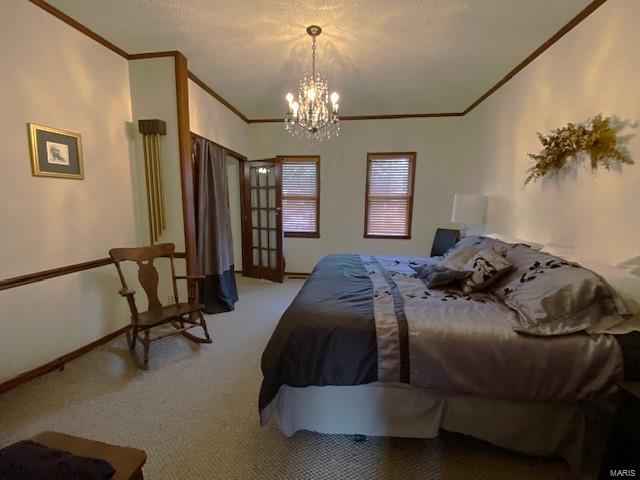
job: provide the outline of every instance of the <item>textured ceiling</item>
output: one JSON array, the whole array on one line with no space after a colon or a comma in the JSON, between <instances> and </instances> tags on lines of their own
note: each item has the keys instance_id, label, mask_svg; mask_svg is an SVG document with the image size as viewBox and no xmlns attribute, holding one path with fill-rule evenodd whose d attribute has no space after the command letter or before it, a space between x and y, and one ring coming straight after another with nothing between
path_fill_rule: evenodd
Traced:
<instances>
[{"instance_id":1,"label":"textured ceiling","mask_svg":"<svg viewBox=\"0 0 640 480\"><path fill-rule=\"evenodd\" d=\"M129 53L179 50L188 58L190 70L249 118L281 117L286 110L285 94L296 89L299 77L309 68L311 42L305 31L307 24L319 24L324 30L318 41L318 70L328 78L330 89L340 92L341 113L345 115L372 115L462 111L584 8L589 0L296 0L49 0L51 4Z\"/></svg>"}]
</instances>

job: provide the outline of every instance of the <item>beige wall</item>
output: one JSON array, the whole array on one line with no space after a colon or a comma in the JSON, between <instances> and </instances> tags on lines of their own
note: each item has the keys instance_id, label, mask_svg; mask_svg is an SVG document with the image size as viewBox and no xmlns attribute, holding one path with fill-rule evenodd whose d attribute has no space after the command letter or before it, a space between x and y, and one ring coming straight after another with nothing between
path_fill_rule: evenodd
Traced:
<instances>
[{"instance_id":1,"label":"beige wall","mask_svg":"<svg viewBox=\"0 0 640 480\"><path fill-rule=\"evenodd\" d=\"M140 227L137 245L147 245L151 243L150 239L146 184L144 166L143 140L138 128L138 119L160 119L166 121L166 135L160 136L160 155L162 166L166 223L166 229L160 236L156 243L169 242L174 243L178 252L185 252L181 177L179 151L176 90L175 61L173 56L163 57L134 60L129 62L131 96L135 145L134 163L135 167L136 196L135 207L137 225ZM155 263L160 273L159 297L162 303L171 303L173 296L169 265L167 260L159 260ZM179 258L176 262L177 275L185 275L185 261ZM183 301L186 297L186 282L179 282L179 294ZM137 298L144 303L144 294ZM142 292L138 286L136 290Z\"/></svg>"},{"instance_id":2,"label":"beige wall","mask_svg":"<svg viewBox=\"0 0 640 480\"><path fill-rule=\"evenodd\" d=\"M474 180L464 172L467 158L457 153L461 147L458 134L462 122L462 118L436 118L431 119L371 120L341 122L341 136L311 147L306 140L291 137L283 128L282 124L251 124L250 129L250 151L252 160L279 155L314 154L321 156L320 239L286 238L284 244L287 271L308 273L323 255L339 252L361 252L385 254L424 255L429 254L436 227L449 227L454 192L474 190ZM410 240L390 239L363 239L365 194L366 162L368 152L393 152L414 150L417 154L412 235Z\"/></svg>"},{"instance_id":3,"label":"beige wall","mask_svg":"<svg viewBox=\"0 0 640 480\"><path fill-rule=\"evenodd\" d=\"M541 242L551 242L574 247L611 262L619 262L639 255L640 217L637 210L640 203L640 165L625 167L622 173L602 171L593 176L586 168L561 181L547 180L522 187L530 161L525 153L539 151L541 147L536 137L536 131L545 132L570 122L579 122L600 112L633 121L640 121L640 98L638 87L640 72L640 31L637 26L640 19L640 2L633 0L613 0L606 3L503 87L464 119L464 129L458 134L466 139L466 158L475 160L471 170L477 172L477 188L490 196L486 228ZM632 157L640 164L640 131L635 130L635 135L628 144Z\"/></svg>"},{"instance_id":4,"label":"beige wall","mask_svg":"<svg viewBox=\"0 0 640 480\"><path fill-rule=\"evenodd\" d=\"M0 106L0 132L4 154L0 158L0 246L0 279L105 257L110 246L135 243L136 231L132 209L133 195L131 166L132 148L128 127L131 117L128 62L124 59L30 3L20 0L5 0L2 6L2 28L0 32ZM109 266L57 278L0 292L1 329L0 342L0 381L47 362L116 330L127 322L126 305L117 298L118 283L113 267ZM79 132L82 136L85 172L84 181L31 176L27 122L32 122Z\"/></svg>"},{"instance_id":5,"label":"beige wall","mask_svg":"<svg viewBox=\"0 0 640 480\"><path fill-rule=\"evenodd\" d=\"M179 153L175 69L174 56L134 60L129 62L131 98L135 144L136 199L135 207L136 219L141 228L140 233L139 244L150 244L149 221L144 166L143 138L138 129L138 120L143 119L160 119L166 121L167 134L160 137L160 154L162 165L166 220L166 229L161 235L157 242L174 242L178 251L184 251L185 247Z\"/></svg>"},{"instance_id":6,"label":"beige wall","mask_svg":"<svg viewBox=\"0 0 640 480\"><path fill-rule=\"evenodd\" d=\"M193 81L189 79L189 99L190 127L191 131L239 153L247 156L249 140L248 135L249 127L246 123Z\"/></svg>"},{"instance_id":7,"label":"beige wall","mask_svg":"<svg viewBox=\"0 0 640 480\"><path fill-rule=\"evenodd\" d=\"M191 80L189 80L189 96L190 128L192 132L211 140L242 155L248 156L249 126L245 122ZM231 222L234 254L235 270L242 270L242 265L241 213L240 208L240 188L239 184L240 178L239 162L233 157L227 156L227 168L229 187L229 203L231 215Z\"/></svg>"}]
</instances>

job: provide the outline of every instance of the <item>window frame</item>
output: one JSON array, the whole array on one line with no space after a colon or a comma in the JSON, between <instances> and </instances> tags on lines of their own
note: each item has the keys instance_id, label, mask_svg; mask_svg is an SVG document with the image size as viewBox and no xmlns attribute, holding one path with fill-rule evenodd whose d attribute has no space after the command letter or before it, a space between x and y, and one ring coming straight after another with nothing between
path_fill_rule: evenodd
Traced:
<instances>
[{"instance_id":1,"label":"window frame","mask_svg":"<svg viewBox=\"0 0 640 480\"><path fill-rule=\"evenodd\" d=\"M383 239L397 239L402 240L411 239L413 206L415 186L415 176L417 160L417 152L368 152L367 156L366 175L365 180L366 184L364 218L364 238ZM407 234L403 235L368 234L368 222L370 203L370 177L372 161L382 159L393 159L399 157L408 157L410 161L410 183L411 187L409 196L404 198L408 198L407 218L408 226Z\"/></svg>"},{"instance_id":2,"label":"window frame","mask_svg":"<svg viewBox=\"0 0 640 480\"><path fill-rule=\"evenodd\" d=\"M320 167L321 159L321 155L278 155L282 169L286 163L316 163L316 180L317 192L315 197L316 203L316 230L313 232L306 232L286 231L283 223L282 231L285 238L320 238L320 207L321 185L321 172ZM288 196L282 193L282 215L284 218L284 201Z\"/></svg>"}]
</instances>

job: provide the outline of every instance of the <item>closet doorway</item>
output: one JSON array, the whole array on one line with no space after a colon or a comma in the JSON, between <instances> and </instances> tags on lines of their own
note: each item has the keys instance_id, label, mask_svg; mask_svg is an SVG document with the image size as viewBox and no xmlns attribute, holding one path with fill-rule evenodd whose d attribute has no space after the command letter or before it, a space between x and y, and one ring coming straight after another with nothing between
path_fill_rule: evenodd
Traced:
<instances>
[{"instance_id":1,"label":"closet doorway","mask_svg":"<svg viewBox=\"0 0 640 480\"><path fill-rule=\"evenodd\" d=\"M199 289L199 301L203 304L205 313L215 313L233 310L238 298L238 293L235 275L238 256L242 249L238 247L238 241L241 237L240 204L241 199L240 166L243 162L242 156L210 140L192 133L193 195L194 199L193 212L188 212L195 217L195 232L199 274L204 276Z\"/></svg>"}]
</instances>

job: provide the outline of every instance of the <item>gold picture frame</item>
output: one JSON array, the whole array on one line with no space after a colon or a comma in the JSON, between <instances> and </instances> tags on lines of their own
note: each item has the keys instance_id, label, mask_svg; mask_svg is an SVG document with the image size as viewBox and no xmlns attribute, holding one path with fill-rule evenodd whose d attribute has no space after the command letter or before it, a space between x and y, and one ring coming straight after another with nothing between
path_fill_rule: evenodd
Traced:
<instances>
[{"instance_id":1,"label":"gold picture frame","mask_svg":"<svg viewBox=\"0 0 640 480\"><path fill-rule=\"evenodd\" d=\"M69 131L45 126L29 122L28 126L31 157L32 175L37 176L52 177L74 179L84 179L84 169L82 151L81 134Z\"/></svg>"}]
</instances>

